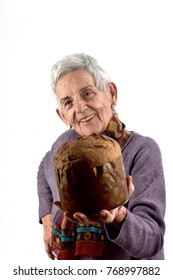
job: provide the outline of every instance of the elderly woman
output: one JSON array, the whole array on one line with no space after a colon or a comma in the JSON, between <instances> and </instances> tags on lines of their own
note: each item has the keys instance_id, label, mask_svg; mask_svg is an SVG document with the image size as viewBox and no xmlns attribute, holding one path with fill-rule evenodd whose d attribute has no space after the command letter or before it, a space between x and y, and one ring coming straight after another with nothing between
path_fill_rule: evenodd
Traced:
<instances>
[{"instance_id":1,"label":"elderly woman","mask_svg":"<svg viewBox=\"0 0 173 280\"><path fill-rule=\"evenodd\" d=\"M70 129L64 133L56 140L51 149L44 157L39 167L38 176L39 218L41 223L43 223L44 233L45 250L50 258L54 259L53 251L55 251L58 259L113 259L122 260L145 259L164 259L163 245L165 226L164 222L165 204L165 186L161 155L160 150L156 142L150 138L142 136L137 133L126 130L124 125L119 119L115 109L117 101L117 90L115 85L110 79L94 58L84 54L74 54L66 57L53 66L52 71L52 84L53 90L58 100L57 113L64 123L70 126ZM53 159L58 148L65 142L74 140L79 136L87 136L93 133L103 133L116 140L121 148L126 173L129 196L128 202L124 205L111 210L102 209L99 216L88 216L77 211L73 216L68 213L62 211L54 172ZM80 240L77 235L78 227L82 224L86 232L95 231L99 232L100 236L94 239L94 235L88 234L86 239ZM58 212L56 204L59 206Z\"/></svg>"}]
</instances>

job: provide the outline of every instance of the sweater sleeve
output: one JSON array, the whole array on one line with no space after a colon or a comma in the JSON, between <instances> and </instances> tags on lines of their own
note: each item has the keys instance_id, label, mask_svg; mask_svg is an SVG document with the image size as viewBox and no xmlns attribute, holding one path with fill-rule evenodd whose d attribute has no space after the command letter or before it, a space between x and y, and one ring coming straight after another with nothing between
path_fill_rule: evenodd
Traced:
<instances>
[{"instance_id":1,"label":"sweater sleeve","mask_svg":"<svg viewBox=\"0 0 173 280\"><path fill-rule=\"evenodd\" d=\"M45 171L45 163L46 159L50 156L50 152L48 152L43 159L40 164L37 175L37 189L39 201L39 222L42 223L41 218L48 214L51 214L52 210L52 206L53 198L51 190L46 178Z\"/></svg>"},{"instance_id":2,"label":"sweater sleeve","mask_svg":"<svg viewBox=\"0 0 173 280\"><path fill-rule=\"evenodd\" d=\"M127 205L127 215L118 234L113 232L113 228L108 225L105 225L108 239L115 243L123 249L130 255L138 259L145 259L151 257L159 252L163 245L163 239L165 228L164 220L165 206L165 185L160 150L156 142L149 138L144 138L143 143L139 143L135 148L135 153L131 151L133 155L130 174L132 177L135 190Z\"/></svg>"},{"instance_id":3,"label":"sweater sleeve","mask_svg":"<svg viewBox=\"0 0 173 280\"><path fill-rule=\"evenodd\" d=\"M62 143L76 139L79 136L74 129L67 131L60 135L52 146L50 151L46 153L45 157L43 159L40 164L37 175L37 187L39 203L39 221L41 224L41 218L44 216L48 214L52 214L52 218L53 218L56 212L57 208L53 203L53 201L60 200L59 193L58 194L57 184L54 172L53 159L56 152L61 145Z\"/></svg>"}]
</instances>

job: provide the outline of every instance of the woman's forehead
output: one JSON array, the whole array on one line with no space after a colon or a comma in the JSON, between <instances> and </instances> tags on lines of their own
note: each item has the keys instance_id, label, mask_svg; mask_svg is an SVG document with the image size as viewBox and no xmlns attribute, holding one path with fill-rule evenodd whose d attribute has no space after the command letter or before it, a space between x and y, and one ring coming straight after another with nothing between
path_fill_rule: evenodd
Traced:
<instances>
[{"instance_id":1,"label":"woman's forehead","mask_svg":"<svg viewBox=\"0 0 173 280\"><path fill-rule=\"evenodd\" d=\"M58 81L56 85L56 93L58 94L61 92L65 93L64 94L76 92L80 93L84 91L92 88L95 87L94 79L93 78L91 74L85 70L75 70L77 71L70 72L63 75Z\"/></svg>"}]
</instances>

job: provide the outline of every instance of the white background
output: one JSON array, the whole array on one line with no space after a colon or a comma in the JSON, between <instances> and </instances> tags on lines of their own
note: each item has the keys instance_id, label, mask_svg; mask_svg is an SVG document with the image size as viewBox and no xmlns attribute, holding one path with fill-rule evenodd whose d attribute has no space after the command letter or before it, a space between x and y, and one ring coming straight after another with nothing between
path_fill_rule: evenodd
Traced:
<instances>
[{"instance_id":1,"label":"white background","mask_svg":"<svg viewBox=\"0 0 173 280\"><path fill-rule=\"evenodd\" d=\"M50 262L44 252L44 247L42 239L42 226L38 224L37 173L38 166L42 158L59 135L66 130L66 126L59 120L55 112L56 104L50 86L50 71L53 64L59 59L68 54L76 52L85 52L95 57L116 84L118 89L118 111L120 119L126 123L127 128L151 137L157 141L162 151L166 183L167 201L165 247L165 256L167 261L171 260L173 244L172 239L173 234L171 208L173 192L172 187L172 105L171 101L173 90L173 51L172 30L173 22L171 1L148 0L142 1L138 0L124 1L108 0L104 1L90 0L61 0L0 0L0 146L0 257L7 265L15 262L19 265L24 259L28 263L41 261Z\"/></svg>"}]
</instances>

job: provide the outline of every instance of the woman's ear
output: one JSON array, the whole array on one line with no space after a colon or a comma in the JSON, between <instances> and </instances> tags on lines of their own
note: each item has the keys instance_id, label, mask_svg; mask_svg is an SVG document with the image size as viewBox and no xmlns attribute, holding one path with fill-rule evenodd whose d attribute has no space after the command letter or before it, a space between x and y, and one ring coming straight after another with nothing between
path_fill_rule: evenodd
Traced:
<instances>
[{"instance_id":1,"label":"woman's ear","mask_svg":"<svg viewBox=\"0 0 173 280\"><path fill-rule=\"evenodd\" d=\"M56 109L56 112L57 114L63 122L67 125L69 124L66 119L62 112L58 109Z\"/></svg>"},{"instance_id":2,"label":"woman's ear","mask_svg":"<svg viewBox=\"0 0 173 280\"><path fill-rule=\"evenodd\" d=\"M109 90L110 96L113 102L113 104L116 104L117 100L117 88L115 84L111 82L109 82L108 85L107 84Z\"/></svg>"}]
</instances>

